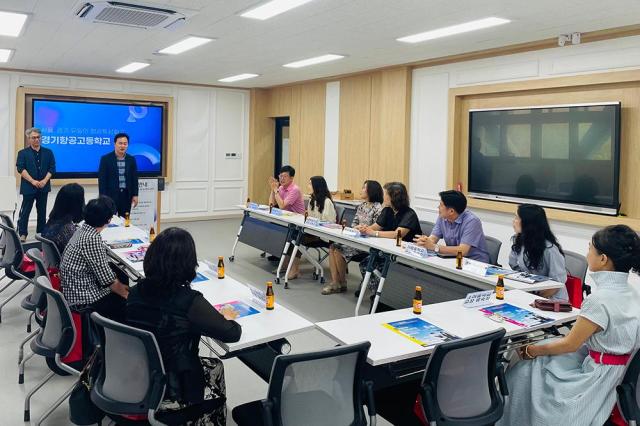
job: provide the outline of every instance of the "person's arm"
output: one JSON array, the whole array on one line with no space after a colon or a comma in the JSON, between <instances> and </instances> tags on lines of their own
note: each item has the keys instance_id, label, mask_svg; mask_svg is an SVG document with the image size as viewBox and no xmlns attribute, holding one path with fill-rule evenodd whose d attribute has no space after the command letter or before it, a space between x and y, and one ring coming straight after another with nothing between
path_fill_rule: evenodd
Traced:
<instances>
[{"instance_id":1,"label":"person's arm","mask_svg":"<svg viewBox=\"0 0 640 426\"><path fill-rule=\"evenodd\" d=\"M99 195L106 195L107 191L107 165L106 156L102 156L100 160L98 174L98 179Z\"/></svg>"},{"instance_id":2,"label":"person's arm","mask_svg":"<svg viewBox=\"0 0 640 426\"><path fill-rule=\"evenodd\" d=\"M121 283L117 278L114 272L110 267L105 248L99 236L96 238L88 240L84 248L83 253L85 259L90 269L96 278L101 288L109 287L115 293L124 298L128 297L128 287Z\"/></svg>"},{"instance_id":3,"label":"person's arm","mask_svg":"<svg viewBox=\"0 0 640 426\"><path fill-rule=\"evenodd\" d=\"M334 223L336 222L336 213L334 205L332 201L328 198L326 198L324 204L323 212L322 212L321 216L321 220L324 221Z\"/></svg>"},{"instance_id":4,"label":"person's arm","mask_svg":"<svg viewBox=\"0 0 640 426\"><path fill-rule=\"evenodd\" d=\"M597 324L586 318L579 316L576 322L567 336L554 340L550 343L537 345L528 345L523 353L526 359L534 358L538 356L549 355L557 355L576 352L587 340L591 336L597 332L602 331L602 328Z\"/></svg>"},{"instance_id":5,"label":"person's arm","mask_svg":"<svg viewBox=\"0 0 640 426\"><path fill-rule=\"evenodd\" d=\"M442 220L439 216L436 221L432 230L431 235L427 236L426 235L420 236L415 239L416 244L423 247L433 251L438 242L443 236L441 222Z\"/></svg>"},{"instance_id":6,"label":"person's arm","mask_svg":"<svg viewBox=\"0 0 640 426\"><path fill-rule=\"evenodd\" d=\"M16 167L17 171L24 180L34 186L38 182L32 178L26 169L26 161L24 151L20 151L17 156L16 163Z\"/></svg>"},{"instance_id":7,"label":"person's arm","mask_svg":"<svg viewBox=\"0 0 640 426\"><path fill-rule=\"evenodd\" d=\"M509 265L512 270L516 271L520 271L520 268L518 262L518 253L512 249L511 251L510 249L509 260Z\"/></svg>"},{"instance_id":8,"label":"person's arm","mask_svg":"<svg viewBox=\"0 0 640 426\"><path fill-rule=\"evenodd\" d=\"M131 184L130 193L132 197L132 201L133 207L137 207L138 203L139 188L137 164L135 160L135 157L131 156L130 164L131 163L130 169L131 173Z\"/></svg>"},{"instance_id":9,"label":"person's arm","mask_svg":"<svg viewBox=\"0 0 640 426\"><path fill-rule=\"evenodd\" d=\"M462 225L460 240L459 245L453 246L443 246L439 248L440 253L447 255L455 255L460 251L465 258L468 255L472 247L476 247L480 246L480 240L484 238L481 223L479 219L465 221Z\"/></svg>"},{"instance_id":10,"label":"person's arm","mask_svg":"<svg viewBox=\"0 0 640 426\"><path fill-rule=\"evenodd\" d=\"M552 247L545 249L543 256L544 265L548 265L548 271L547 276L553 280L565 284L567 280L567 275L565 259L558 249L554 244ZM560 289L549 289L540 291L539 293L542 297L549 298L553 297Z\"/></svg>"},{"instance_id":11,"label":"person's arm","mask_svg":"<svg viewBox=\"0 0 640 426\"><path fill-rule=\"evenodd\" d=\"M50 158L49 168L45 177L43 180L44 184L43 186L46 185L55 173L56 172L56 168L55 157L52 151L48 150Z\"/></svg>"},{"instance_id":12,"label":"person's arm","mask_svg":"<svg viewBox=\"0 0 640 426\"><path fill-rule=\"evenodd\" d=\"M202 295L198 295L193 301L187 315L193 331L199 334L207 336L223 342L238 342L242 333L242 327L235 321L225 319Z\"/></svg>"}]
</instances>

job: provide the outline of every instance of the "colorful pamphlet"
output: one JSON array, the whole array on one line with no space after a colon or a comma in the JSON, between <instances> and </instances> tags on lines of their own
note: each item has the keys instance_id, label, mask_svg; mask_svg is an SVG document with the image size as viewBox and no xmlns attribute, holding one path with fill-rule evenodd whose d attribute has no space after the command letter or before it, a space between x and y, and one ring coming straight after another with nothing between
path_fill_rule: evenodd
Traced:
<instances>
[{"instance_id":1,"label":"colorful pamphlet","mask_svg":"<svg viewBox=\"0 0 640 426\"><path fill-rule=\"evenodd\" d=\"M199 272L196 273L196 277L192 282L192 284L196 283L210 280L211 279Z\"/></svg>"},{"instance_id":2,"label":"colorful pamphlet","mask_svg":"<svg viewBox=\"0 0 640 426\"><path fill-rule=\"evenodd\" d=\"M133 263L138 263L144 261L144 257L145 257L148 246L142 246L138 248L137 249L125 252L125 255L126 259Z\"/></svg>"},{"instance_id":3,"label":"colorful pamphlet","mask_svg":"<svg viewBox=\"0 0 640 426\"><path fill-rule=\"evenodd\" d=\"M538 326L546 323L553 322L553 319L544 317L526 309L522 308L506 303L482 308L479 310L489 316L500 317L505 321L523 328Z\"/></svg>"},{"instance_id":4,"label":"colorful pamphlet","mask_svg":"<svg viewBox=\"0 0 640 426\"><path fill-rule=\"evenodd\" d=\"M419 318L412 318L410 319L381 324L382 326L424 347L429 347L459 338L455 335L451 334L436 326Z\"/></svg>"},{"instance_id":5,"label":"colorful pamphlet","mask_svg":"<svg viewBox=\"0 0 640 426\"><path fill-rule=\"evenodd\" d=\"M259 313L260 311L243 302L236 300L225 303L213 305L215 309L220 312L224 308L229 307L233 309L234 311L238 313L238 319L243 317L248 316Z\"/></svg>"},{"instance_id":6,"label":"colorful pamphlet","mask_svg":"<svg viewBox=\"0 0 640 426\"><path fill-rule=\"evenodd\" d=\"M517 272L508 275L507 278L513 280L522 282L530 284L533 284L538 282L542 282L550 280L550 278L545 276L532 274L527 272Z\"/></svg>"},{"instance_id":7,"label":"colorful pamphlet","mask_svg":"<svg viewBox=\"0 0 640 426\"><path fill-rule=\"evenodd\" d=\"M495 266L489 266L485 272L485 276L491 276L506 275L514 273L514 271L507 269L502 268Z\"/></svg>"}]
</instances>

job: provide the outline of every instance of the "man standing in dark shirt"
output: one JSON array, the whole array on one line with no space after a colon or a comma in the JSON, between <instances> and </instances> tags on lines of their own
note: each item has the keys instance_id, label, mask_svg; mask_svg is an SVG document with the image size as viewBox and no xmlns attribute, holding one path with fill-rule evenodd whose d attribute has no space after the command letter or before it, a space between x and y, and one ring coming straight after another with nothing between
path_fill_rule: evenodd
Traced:
<instances>
[{"instance_id":1,"label":"man standing in dark shirt","mask_svg":"<svg viewBox=\"0 0 640 426\"><path fill-rule=\"evenodd\" d=\"M52 151L41 146L41 130L36 128L28 128L25 133L30 146L18 152L16 163L17 172L21 175L20 193L23 197L18 223L18 230L21 241L25 242L28 234L28 221L34 201L36 202L37 216L37 233L42 232L46 222L46 207L48 194L51 190L50 180L55 172L55 159Z\"/></svg>"},{"instance_id":2,"label":"man standing in dark shirt","mask_svg":"<svg viewBox=\"0 0 640 426\"><path fill-rule=\"evenodd\" d=\"M138 203L138 173L135 157L126 153L129 142L129 136L125 133L120 133L114 136L114 151L101 157L98 173L99 194L108 196L116 203L118 215L122 217L129 213L132 207L136 207Z\"/></svg>"}]
</instances>

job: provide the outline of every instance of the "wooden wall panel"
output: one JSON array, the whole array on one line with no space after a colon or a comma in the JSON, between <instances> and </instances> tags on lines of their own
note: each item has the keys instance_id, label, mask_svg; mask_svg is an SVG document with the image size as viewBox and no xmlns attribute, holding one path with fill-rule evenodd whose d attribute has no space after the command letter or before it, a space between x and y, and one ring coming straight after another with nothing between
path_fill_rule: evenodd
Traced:
<instances>
[{"instance_id":1,"label":"wooden wall panel","mask_svg":"<svg viewBox=\"0 0 640 426\"><path fill-rule=\"evenodd\" d=\"M269 118L268 113L270 98L268 90L260 89L252 89L250 93L250 119L249 142L249 163L248 194L251 199L263 203L268 202L269 191L267 183L268 177L272 174L275 160L274 143L274 137L275 127L273 119Z\"/></svg>"},{"instance_id":2,"label":"wooden wall panel","mask_svg":"<svg viewBox=\"0 0 640 426\"><path fill-rule=\"evenodd\" d=\"M306 191L306 183L311 176L318 175L323 175L324 171L325 116L326 92L326 85L323 83L314 83L300 86L300 117L299 164L298 184Z\"/></svg>"},{"instance_id":3,"label":"wooden wall panel","mask_svg":"<svg viewBox=\"0 0 640 426\"><path fill-rule=\"evenodd\" d=\"M614 217L546 208L549 218L601 226L619 223L625 223L640 231L640 181L637 177L637 172L640 168L640 91L640 72L636 71L633 79L629 72L609 73L587 76L552 79L547 87L539 81L480 86L475 94L473 88L451 90L450 103L449 144L449 186L454 187L459 180L466 189L468 180L468 110L474 108L491 108L615 101L622 101L621 123L620 184L620 194L621 210L626 216ZM508 212L515 211L515 205L494 201L470 199L468 205L485 209ZM616 82L616 77L620 77L620 81ZM529 82L532 88L528 89Z\"/></svg>"},{"instance_id":4,"label":"wooden wall panel","mask_svg":"<svg viewBox=\"0 0 640 426\"><path fill-rule=\"evenodd\" d=\"M339 149L338 174L338 189L350 189L355 192L361 187L363 181L369 177L370 145L370 139L372 80L371 74L341 79L340 94Z\"/></svg>"},{"instance_id":5,"label":"wooden wall panel","mask_svg":"<svg viewBox=\"0 0 640 426\"><path fill-rule=\"evenodd\" d=\"M400 181L408 184L409 177L410 121L411 71L407 68L396 68L376 73L372 78L370 148L369 176L383 183L390 181ZM393 153L393 158L389 157L388 153Z\"/></svg>"}]
</instances>

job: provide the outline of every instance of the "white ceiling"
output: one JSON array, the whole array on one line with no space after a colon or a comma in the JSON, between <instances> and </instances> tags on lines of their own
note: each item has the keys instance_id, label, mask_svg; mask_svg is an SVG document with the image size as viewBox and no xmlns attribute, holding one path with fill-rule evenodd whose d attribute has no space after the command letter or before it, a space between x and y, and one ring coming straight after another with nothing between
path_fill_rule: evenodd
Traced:
<instances>
[{"instance_id":1,"label":"white ceiling","mask_svg":"<svg viewBox=\"0 0 640 426\"><path fill-rule=\"evenodd\" d=\"M0 10L25 12L31 14L21 38L0 37L0 47L17 49L11 61L2 67L35 70L122 77L113 70L133 61L149 61L152 65L130 76L136 78L210 84L218 84L217 79L241 73L257 73L261 77L230 84L245 87L262 87L359 71L368 69L553 37L561 33L584 32L635 24L640 21L640 0L618 0L611 2L600 0L317 0L263 22L240 17L239 13L263 0L146 0L146 5L190 9L196 13L185 25L174 31L137 29L110 25L85 23L72 14L79 0L0 0ZM511 19L511 24L413 45L396 42L398 37L491 16ZM156 56L154 52L182 39L186 34L217 38L214 42L177 56ZM283 69L282 64L326 53L346 54L346 59L302 69ZM141 3L137 0L119 0Z\"/></svg>"}]
</instances>

